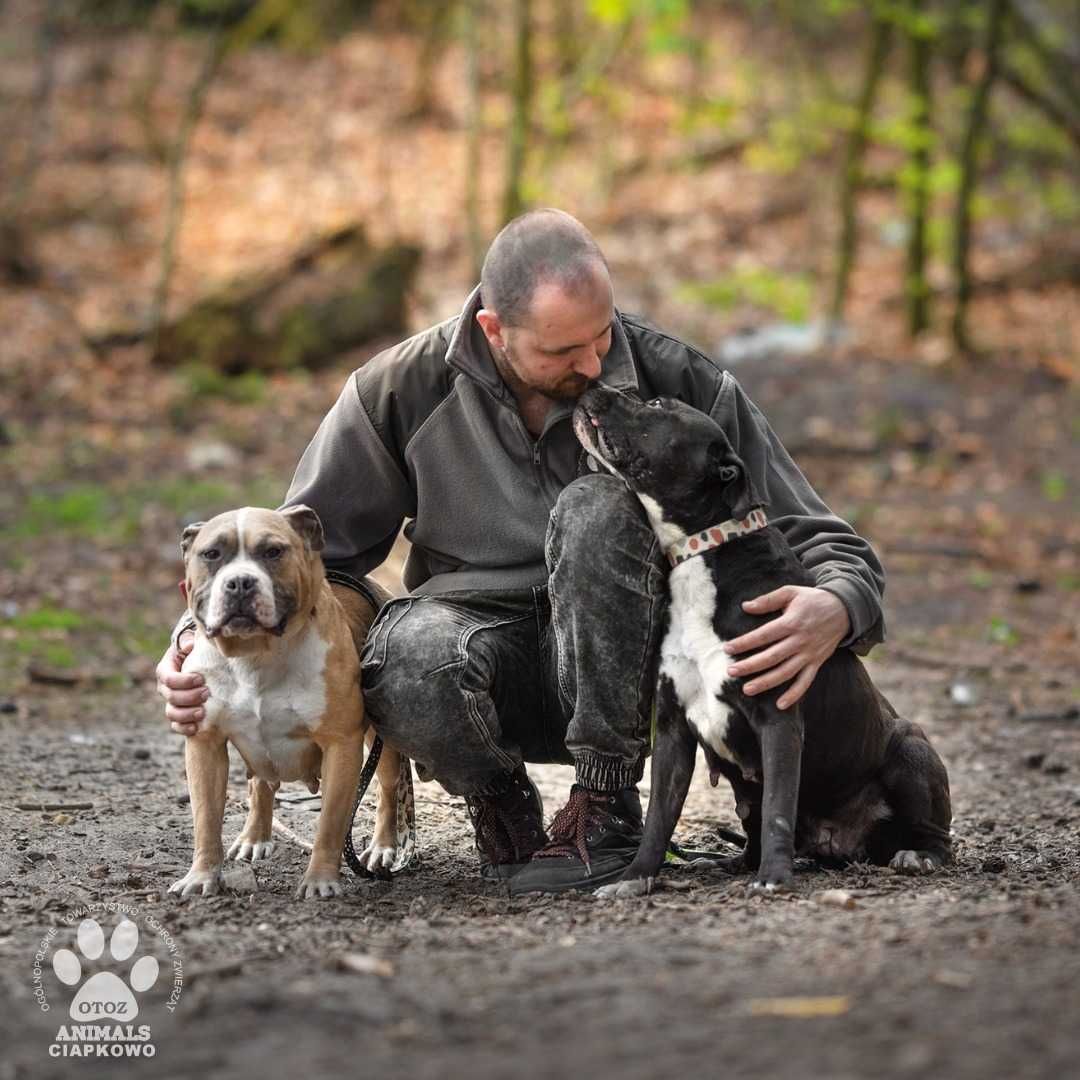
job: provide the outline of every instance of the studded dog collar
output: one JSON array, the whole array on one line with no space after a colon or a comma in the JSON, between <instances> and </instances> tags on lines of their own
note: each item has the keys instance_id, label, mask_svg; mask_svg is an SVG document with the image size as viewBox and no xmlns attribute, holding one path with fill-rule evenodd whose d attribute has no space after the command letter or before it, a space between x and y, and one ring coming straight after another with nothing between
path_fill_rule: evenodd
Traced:
<instances>
[{"instance_id":1,"label":"studded dog collar","mask_svg":"<svg viewBox=\"0 0 1080 1080\"><path fill-rule=\"evenodd\" d=\"M765 528L769 524L764 510L755 507L745 519L737 520L728 520L691 535L669 546L666 551L670 564L674 567L694 556L698 556L731 540Z\"/></svg>"}]
</instances>

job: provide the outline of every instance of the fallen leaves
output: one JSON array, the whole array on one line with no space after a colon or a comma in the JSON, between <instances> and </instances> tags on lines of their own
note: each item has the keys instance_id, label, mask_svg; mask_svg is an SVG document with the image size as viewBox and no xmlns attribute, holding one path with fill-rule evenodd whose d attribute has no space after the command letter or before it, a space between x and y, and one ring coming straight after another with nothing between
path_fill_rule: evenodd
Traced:
<instances>
[{"instance_id":1,"label":"fallen leaves","mask_svg":"<svg viewBox=\"0 0 1080 1080\"><path fill-rule=\"evenodd\" d=\"M747 1010L751 1016L764 1016L800 1019L814 1019L840 1016L846 1014L851 1009L851 998L847 995L833 995L829 996L793 996L750 999L747 1004Z\"/></svg>"}]
</instances>

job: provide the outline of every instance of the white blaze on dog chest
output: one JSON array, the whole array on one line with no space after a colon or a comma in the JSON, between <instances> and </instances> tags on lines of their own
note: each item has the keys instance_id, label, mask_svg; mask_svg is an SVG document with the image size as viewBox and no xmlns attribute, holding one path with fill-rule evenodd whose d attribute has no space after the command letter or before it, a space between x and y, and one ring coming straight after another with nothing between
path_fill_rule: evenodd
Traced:
<instances>
[{"instance_id":1,"label":"white blaze on dog chest","mask_svg":"<svg viewBox=\"0 0 1080 1080\"><path fill-rule=\"evenodd\" d=\"M706 564L700 559L690 559L673 569L669 577L670 601L670 624L661 649L660 673L671 680L678 698L685 709L688 720L702 741L727 760L735 760L726 742L730 709L718 696L730 677L728 668L735 661L724 652L724 643L715 632L713 622L716 600L716 587Z\"/></svg>"},{"instance_id":2,"label":"white blaze on dog chest","mask_svg":"<svg viewBox=\"0 0 1080 1080\"><path fill-rule=\"evenodd\" d=\"M201 636L184 664L184 671L200 671L211 694L206 704L206 726L216 728L232 741L253 773L268 781L309 779L305 766L312 744L310 736L321 721L326 710L325 669L329 645L311 627L281 655L279 663L257 665L242 658L227 659Z\"/></svg>"}]
</instances>

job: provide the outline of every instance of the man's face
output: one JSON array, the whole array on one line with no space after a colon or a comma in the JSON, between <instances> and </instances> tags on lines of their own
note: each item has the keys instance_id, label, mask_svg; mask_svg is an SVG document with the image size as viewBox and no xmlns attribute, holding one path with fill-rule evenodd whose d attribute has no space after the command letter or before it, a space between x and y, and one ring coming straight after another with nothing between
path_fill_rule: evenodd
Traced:
<instances>
[{"instance_id":1,"label":"man's face","mask_svg":"<svg viewBox=\"0 0 1080 1080\"><path fill-rule=\"evenodd\" d=\"M599 263L596 272L585 286L568 293L556 282L542 282L535 290L527 317L520 326L503 326L492 311L481 311L477 317L494 352L500 372L514 390L523 388L539 392L554 400L575 400L600 374L602 361L611 346L614 311L610 277Z\"/></svg>"}]
</instances>

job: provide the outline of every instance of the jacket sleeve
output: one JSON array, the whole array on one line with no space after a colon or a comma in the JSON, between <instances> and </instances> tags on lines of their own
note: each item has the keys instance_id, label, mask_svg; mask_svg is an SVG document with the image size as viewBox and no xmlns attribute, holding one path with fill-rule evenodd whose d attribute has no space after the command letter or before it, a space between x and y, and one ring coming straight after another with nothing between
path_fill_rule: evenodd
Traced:
<instances>
[{"instance_id":1,"label":"jacket sleeve","mask_svg":"<svg viewBox=\"0 0 1080 1080\"><path fill-rule=\"evenodd\" d=\"M302 456L281 508L303 503L318 512L325 532L324 564L331 568L345 571L360 578L377 568L388 556L404 519L415 512L415 499L404 468L379 437L363 401L361 386L366 367L352 374Z\"/></svg>"},{"instance_id":2,"label":"jacket sleeve","mask_svg":"<svg viewBox=\"0 0 1080 1080\"><path fill-rule=\"evenodd\" d=\"M752 480L765 501L770 521L782 531L792 548L816 580L817 585L839 597L848 612L851 630L841 644L863 655L884 639L885 630L882 606L885 580L883 568L871 545L826 506L797 467L762 414L731 374L725 371L709 413L723 427L734 448L749 469Z\"/></svg>"}]
</instances>

